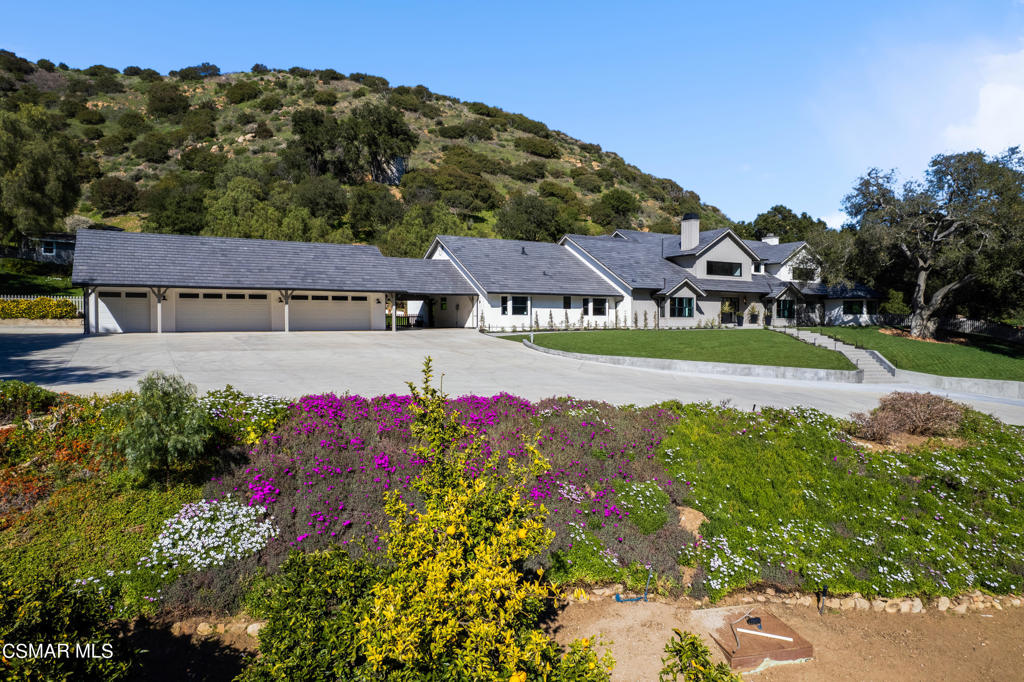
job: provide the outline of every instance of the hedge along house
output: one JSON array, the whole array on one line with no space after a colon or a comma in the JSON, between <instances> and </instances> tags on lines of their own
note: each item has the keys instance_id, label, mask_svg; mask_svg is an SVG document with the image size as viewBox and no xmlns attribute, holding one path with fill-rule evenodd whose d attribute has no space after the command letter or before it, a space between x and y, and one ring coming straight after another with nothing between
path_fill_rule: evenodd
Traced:
<instances>
[{"instance_id":1,"label":"hedge along house","mask_svg":"<svg viewBox=\"0 0 1024 682\"><path fill-rule=\"evenodd\" d=\"M623 294L606 276L562 246L552 243L441 235L434 239L425 256L430 261L451 263L472 286L476 295L476 307L464 326L490 330L512 330L534 328L611 328L626 325L626 318L622 311Z\"/></svg>"},{"instance_id":2,"label":"hedge along house","mask_svg":"<svg viewBox=\"0 0 1024 682\"><path fill-rule=\"evenodd\" d=\"M610 235L594 236L569 234L558 242L613 282L623 299L630 326L663 328L747 324L782 326L797 324L869 324L877 310L877 294L865 286L827 286L820 282L817 264L804 241L781 244L771 235L760 241L744 240L727 228L701 232L697 214L687 214L682 221L679 236L620 229Z\"/></svg>"},{"instance_id":3,"label":"hedge along house","mask_svg":"<svg viewBox=\"0 0 1024 682\"><path fill-rule=\"evenodd\" d=\"M375 246L339 245L158 234L78 230L72 282L84 288L85 332L382 330L395 327L396 302L404 297L475 297L476 291L449 262L384 257Z\"/></svg>"}]
</instances>

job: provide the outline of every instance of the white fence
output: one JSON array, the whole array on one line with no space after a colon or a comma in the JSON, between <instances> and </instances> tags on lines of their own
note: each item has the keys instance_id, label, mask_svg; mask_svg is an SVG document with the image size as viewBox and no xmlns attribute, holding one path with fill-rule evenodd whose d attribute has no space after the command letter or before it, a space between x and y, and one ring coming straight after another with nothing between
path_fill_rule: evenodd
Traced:
<instances>
[{"instance_id":1,"label":"white fence","mask_svg":"<svg viewBox=\"0 0 1024 682\"><path fill-rule=\"evenodd\" d=\"M20 295L22 294L0 294L0 300L33 300L37 298L50 298L57 301L71 301L76 307L77 312L80 316L84 314L84 303L82 295L60 295L32 294Z\"/></svg>"}]
</instances>

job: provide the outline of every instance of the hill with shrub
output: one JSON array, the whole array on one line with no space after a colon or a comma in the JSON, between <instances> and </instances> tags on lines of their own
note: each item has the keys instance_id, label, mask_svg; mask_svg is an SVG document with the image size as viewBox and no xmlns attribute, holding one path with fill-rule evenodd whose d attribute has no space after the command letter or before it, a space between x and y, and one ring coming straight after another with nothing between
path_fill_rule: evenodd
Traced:
<instances>
[{"instance_id":1,"label":"hill with shrub","mask_svg":"<svg viewBox=\"0 0 1024 682\"><path fill-rule=\"evenodd\" d=\"M0 219L1 239L13 243L21 233L50 229L69 213L131 230L256 238L375 243L390 255L420 257L435 232L516 238L521 225L537 237L531 222L539 211L525 196L548 205L543 213L561 232L606 233L622 226L674 233L683 214L697 211L708 229L732 224L717 208L702 203L699 195L667 179L653 177L596 144L583 142L522 114L433 92L425 86L394 86L379 76L326 69L253 67L249 72L223 73L209 62L164 73L138 66L73 68L41 59L35 63L0 50L0 125L25 149L33 135L46 142L42 155L16 161L27 164L44 159L51 173L45 188L53 208ZM541 238L558 237L550 228Z\"/></svg>"}]
</instances>

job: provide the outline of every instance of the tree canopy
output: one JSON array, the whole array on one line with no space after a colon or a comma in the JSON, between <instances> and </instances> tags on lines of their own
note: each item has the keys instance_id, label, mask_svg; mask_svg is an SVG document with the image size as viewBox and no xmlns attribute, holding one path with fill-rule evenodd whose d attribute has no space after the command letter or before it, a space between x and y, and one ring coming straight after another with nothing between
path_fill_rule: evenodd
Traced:
<instances>
[{"instance_id":1,"label":"tree canopy","mask_svg":"<svg viewBox=\"0 0 1024 682\"><path fill-rule=\"evenodd\" d=\"M1024 281L1024 157L1016 146L997 156L987 156L980 151L934 156L922 181L909 181L899 185L894 171L868 170L844 201L844 208L856 228L852 268L878 283L895 273L907 273L911 290L911 331L914 336L933 337L937 326L937 316L969 291L984 288L1006 294L1003 299L1006 304L1016 303L1010 291L1019 291Z\"/></svg>"},{"instance_id":2,"label":"tree canopy","mask_svg":"<svg viewBox=\"0 0 1024 682\"><path fill-rule=\"evenodd\" d=\"M18 234L36 234L54 230L75 207L81 194L78 171L80 153L77 144L68 136L54 127L52 120L42 108L30 105L21 107L17 113L0 111L0 239L7 242L15 241Z\"/></svg>"}]
</instances>

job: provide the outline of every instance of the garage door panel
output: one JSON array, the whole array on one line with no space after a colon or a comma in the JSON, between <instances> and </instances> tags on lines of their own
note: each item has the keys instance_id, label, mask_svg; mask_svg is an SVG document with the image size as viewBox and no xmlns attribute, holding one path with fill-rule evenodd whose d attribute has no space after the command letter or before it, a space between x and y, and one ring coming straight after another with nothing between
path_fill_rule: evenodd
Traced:
<instances>
[{"instance_id":1,"label":"garage door panel","mask_svg":"<svg viewBox=\"0 0 1024 682\"><path fill-rule=\"evenodd\" d=\"M150 331L150 303L148 294L141 292L100 292L100 299L103 303L113 323L101 319L101 331L118 331L126 333Z\"/></svg>"},{"instance_id":2,"label":"garage door panel","mask_svg":"<svg viewBox=\"0 0 1024 682\"><path fill-rule=\"evenodd\" d=\"M331 331L364 330L370 329L370 301L334 300L335 296L328 300L316 300L311 297L306 300L291 300L289 329L296 331Z\"/></svg>"},{"instance_id":3,"label":"garage door panel","mask_svg":"<svg viewBox=\"0 0 1024 682\"><path fill-rule=\"evenodd\" d=\"M271 317L269 299L212 297L207 294L198 298L178 298L176 302L176 330L185 332L190 331L271 331Z\"/></svg>"}]
</instances>

